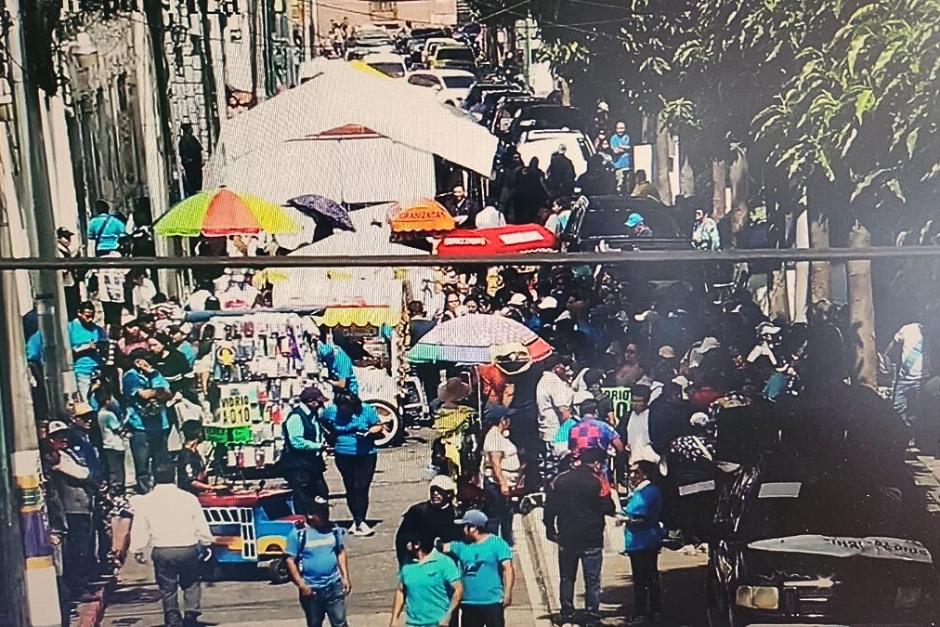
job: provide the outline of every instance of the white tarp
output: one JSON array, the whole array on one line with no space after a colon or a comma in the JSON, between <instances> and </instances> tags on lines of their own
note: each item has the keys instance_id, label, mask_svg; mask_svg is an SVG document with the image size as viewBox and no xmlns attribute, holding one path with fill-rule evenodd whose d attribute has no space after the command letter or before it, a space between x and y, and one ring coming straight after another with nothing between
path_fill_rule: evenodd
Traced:
<instances>
[{"instance_id":1,"label":"white tarp","mask_svg":"<svg viewBox=\"0 0 940 627\"><path fill-rule=\"evenodd\" d=\"M859 556L869 558L933 563L931 555L925 546L918 542L910 540L884 537L870 537L862 538L815 535L799 535L788 537L762 540L749 543L748 547L756 550L821 555L841 558Z\"/></svg>"},{"instance_id":2,"label":"white tarp","mask_svg":"<svg viewBox=\"0 0 940 627\"><path fill-rule=\"evenodd\" d=\"M322 61L314 78L223 123L217 146L205 169L207 189L224 183L240 190L257 192L290 183L301 193L317 193L337 200L367 194L352 189L357 185L367 186L369 181L392 183L397 178L426 178L429 167L433 167L432 154L489 177L498 140L463 113L438 102L433 91L361 72L340 61ZM385 139L309 140L312 136L348 125L359 125L375 131ZM389 197L387 189L373 190L373 196L347 202L387 201L428 195L425 190L401 190L401 194ZM277 202L287 193L261 194ZM333 187L317 189L334 179ZM401 147L417 154L411 156ZM335 144L345 147L338 152ZM422 165L416 166L420 154ZM405 188L417 185L404 183Z\"/></svg>"}]
</instances>

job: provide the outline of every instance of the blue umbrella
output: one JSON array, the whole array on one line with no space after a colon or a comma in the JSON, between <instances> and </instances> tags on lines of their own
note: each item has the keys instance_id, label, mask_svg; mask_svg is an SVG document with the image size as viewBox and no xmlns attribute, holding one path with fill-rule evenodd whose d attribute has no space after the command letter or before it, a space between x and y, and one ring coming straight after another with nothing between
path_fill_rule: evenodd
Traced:
<instances>
[{"instance_id":1,"label":"blue umbrella","mask_svg":"<svg viewBox=\"0 0 940 627\"><path fill-rule=\"evenodd\" d=\"M295 197L287 201L288 205L309 216L316 220L320 218L326 218L332 226L349 231L355 231L355 227L351 221L347 210L337 202L322 196L311 194Z\"/></svg>"}]
</instances>

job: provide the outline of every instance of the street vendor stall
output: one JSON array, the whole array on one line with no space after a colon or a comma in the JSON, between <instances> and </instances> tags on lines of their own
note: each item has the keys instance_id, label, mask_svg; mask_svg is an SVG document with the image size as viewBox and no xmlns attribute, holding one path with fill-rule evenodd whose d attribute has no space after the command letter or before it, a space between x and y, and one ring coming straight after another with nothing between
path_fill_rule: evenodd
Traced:
<instances>
[{"instance_id":1,"label":"street vendor stall","mask_svg":"<svg viewBox=\"0 0 940 627\"><path fill-rule=\"evenodd\" d=\"M474 230L454 230L440 237L436 247L436 255L442 257L485 256L507 255L555 251L558 246L558 240L555 235L540 225L526 224Z\"/></svg>"}]
</instances>

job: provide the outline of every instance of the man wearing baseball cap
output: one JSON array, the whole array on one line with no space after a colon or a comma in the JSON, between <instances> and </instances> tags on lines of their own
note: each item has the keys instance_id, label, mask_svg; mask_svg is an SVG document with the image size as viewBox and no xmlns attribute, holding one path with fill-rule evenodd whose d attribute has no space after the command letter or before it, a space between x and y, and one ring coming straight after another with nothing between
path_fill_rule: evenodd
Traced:
<instances>
[{"instance_id":1,"label":"man wearing baseball cap","mask_svg":"<svg viewBox=\"0 0 940 627\"><path fill-rule=\"evenodd\" d=\"M284 448L279 463L280 469L293 492L296 506L303 511L309 508L316 496L326 500L330 494L324 476L326 468L322 455L326 442L324 430L319 420L319 413L327 403L325 396L316 386L310 386L301 392L298 401L282 425Z\"/></svg>"},{"instance_id":2,"label":"man wearing baseball cap","mask_svg":"<svg viewBox=\"0 0 940 627\"><path fill-rule=\"evenodd\" d=\"M511 605L514 574L512 559L512 550L502 538L485 532L489 518L480 510L468 510L463 517L453 522L463 527L464 542L454 542L443 545L442 550L456 557L464 574L464 594L460 605L462 627L503 627L505 623L504 612Z\"/></svg>"},{"instance_id":3,"label":"man wearing baseball cap","mask_svg":"<svg viewBox=\"0 0 940 627\"><path fill-rule=\"evenodd\" d=\"M407 546L407 538L416 535L432 544L436 541L449 542L457 540L463 536L462 528L454 522L455 514L453 504L457 489L456 482L446 475L438 475L431 480L429 487L429 499L411 506L405 513L396 533L395 544L399 565L403 565L409 560L409 552Z\"/></svg>"}]
</instances>

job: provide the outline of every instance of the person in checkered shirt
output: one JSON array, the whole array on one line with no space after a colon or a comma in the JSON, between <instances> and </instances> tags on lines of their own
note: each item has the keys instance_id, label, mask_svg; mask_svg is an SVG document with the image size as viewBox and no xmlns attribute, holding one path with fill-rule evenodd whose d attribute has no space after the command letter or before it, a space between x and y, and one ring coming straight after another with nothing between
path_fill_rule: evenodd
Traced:
<instances>
[{"instance_id":1,"label":"person in checkered shirt","mask_svg":"<svg viewBox=\"0 0 940 627\"><path fill-rule=\"evenodd\" d=\"M612 447L620 454L624 452L624 445L616 431L607 423L597 418L598 404L594 398L583 400L578 406L578 411L581 418L571 429L568 439L568 449L572 454L577 455L582 451L589 448L596 448L606 452Z\"/></svg>"}]
</instances>

